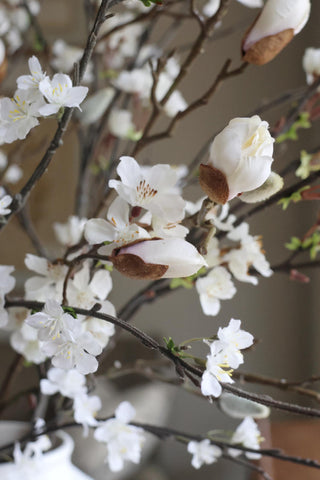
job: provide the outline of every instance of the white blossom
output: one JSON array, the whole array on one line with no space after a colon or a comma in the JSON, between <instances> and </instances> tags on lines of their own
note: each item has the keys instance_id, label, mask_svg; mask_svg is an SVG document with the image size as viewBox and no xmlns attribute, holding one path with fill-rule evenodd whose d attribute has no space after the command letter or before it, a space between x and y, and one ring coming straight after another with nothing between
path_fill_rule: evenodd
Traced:
<instances>
[{"instance_id":1,"label":"white blossom","mask_svg":"<svg viewBox=\"0 0 320 480\"><path fill-rule=\"evenodd\" d=\"M10 195L6 194L5 193L4 189L1 188L0 193L0 215L7 215L11 213L11 209L9 208L8 208L11 204L13 199L12 198Z\"/></svg>"},{"instance_id":2,"label":"white blossom","mask_svg":"<svg viewBox=\"0 0 320 480\"><path fill-rule=\"evenodd\" d=\"M36 329L23 322L13 333L10 338L10 343L13 349L24 356L27 361L37 364L44 362L47 356L45 352L42 349L42 343L38 339L38 333Z\"/></svg>"},{"instance_id":3,"label":"white blossom","mask_svg":"<svg viewBox=\"0 0 320 480\"><path fill-rule=\"evenodd\" d=\"M313 48L311 47L306 49L303 58L302 62L304 71L305 71L307 80L307 83L310 84L314 81L314 78L320 76L320 48Z\"/></svg>"},{"instance_id":4,"label":"white blossom","mask_svg":"<svg viewBox=\"0 0 320 480\"><path fill-rule=\"evenodd\" d=\"M49 103L39 108L40 114L44 116L55 114L63 107L76 107L80 109L80 105L86 96L88 91L88 87L79 86L73 87L71 79L68 75L59 73L54 75L52 80L46 78L40 82L39 87L40 91Z\"/></svg>"},{"instance_id":5,"label":"white blossom","mask_svg":"<svg viewBox=\"0 0 320 480\"><path fill-rule=\"evenodd\" d=\"M177 192L175 186L177 182L177 176L175 172L169 165L161 164L156 165L151 168L147 172L143 172L141 168L134 158L125 156L120 158L120 162L116 171L122 180L109 180L109 187L115 188L118 194L133 206L140 206L149 210L154 215L164 218L168 221L175 222L181 220L184 215L185 202Z\"/></svg>"},{"instance_id":6,"label":"white blossom","mask_svg":"<svg viewBox=\"0 0 320 480\"><path fill-rule=\"evenodd\" d=\"M250 118L234 118L215 138L211 146L209 159L207 165L201 165L200 170L200 184L204 190L212 200L218 203L225 203L243 192L254 190L262 185L267 179L271 173L271 169L274 139L271 136L268 130L268 123L262 120L256 115ZM216 181L212 182L211 175L215 175Z\"/></svg>"},{"instance_id":7,"label":"white blossom","mask_svg":"<svg viewBox=\"0 0 320 480\"><path fill-rule=\"evenodd\" d=\"M211 444L209 439L205 439L200 442L193 441L189 442L187 448L188 452L193 455L191 463L194 468L198 469L204 464L211 464L217 461L217 459L223 454L220 448L216 446Z\"/></svg>"},{"instance_id":8,"label":"white blossom","mask_svg":"<svg viewBox=\"0 0 320 480\"><path fill-rule=\"evenodd\" d=\"M268 0L260 14L245 36L242 47L246 54L244 59L251 63L262 65L273 59L289 42L293 36L300 32L307 22L310 14L311 4L310 0ZM263 48L259 47L259 43L264 40ZM283 35L285 31L288 35ZM274 36L277 36L275 41Z\"/></svg>"},{"instance_id":9,"label":"white blossom","mask_svg":"<svg viewBox=\"0 0 320 480\"><path fill-rule=\"evenodd\" d=\"M39 110L44 103L42 98L34 100L29 94L28 90L17 90L12 99L6 97L1 99L0 100L0 134L4 139L5 143L11 143L18 139L24 139L32 128L39 124L38 118L40 115Z\"/></svg>"},{"instance_id":10,"label":"white blossom","mask_svg":"<svg viewBox=\"0 0 320 480\"><path fill-rule=\"evenodd\" d=\"M39 90L39 85L41 81L48 77L43 71L39 61L36 56L32 56L28 61L29 71L30 69L30 75L23 75L17 78L17 85L18 89L27 91L28 97L31 100L36 100L42 96Z\"/></svg>"},{"instance_id":11,"label":"white blossom","mask_svg":"<svg viewBox=\"0 0 320 480\"><path fill-rule=\"evenodd\" d=\"M40 388L42 393L46 395L53 395L59 393L63 396L71 398L75 398L77 396L82 394L86 394L87 390L86 385L85 386L86 381L85 376L80 373L75 369L66 370L52 367L48 370L46 378L40 380Z\"/></svg>"},{"instance_id":12,"label":"white blossom","mask_svg":"<svg viewBox=\"0 0 320 480\"><path fill-rule=\"evenodd\" d=\"M5 301L5 297L8 293L14 289L15 285L15 278L11 274L14 270L13 266L0 265L0 327L2 328L6 326L8 322L8 313L4 307ZM0 203L1 206L1 200Z\"/></svg>"},{"instance_id":13,"label":"white blossom","mask_svg":"<svg viewBox=\"0 0 320 480\"><path fill-rule=\"evenodd\" d=\"M142 238L146 239L150 237L149 233L144 229L134 223L130 223L129 216L130 212L128 203L122 197L117 197L112 203L109 208L107 216L107 220L101 219L91 219L86 222L84 235L87 241L91 244L97 244L105 242L111 242L111 244L100 249L99 253L108 255L112 250L113 248L121 246Z\"/></svg>"},{"instance_id":14,"label":"white blossom","mask_svg":"<svg viewBox=\"0 0 320 480\"><path fill-rule=\"evenodd\" d=\"M89 426L93 427L98 425L98 421L96 419L97 412L101 409L101 400L97 395L89 396L85 394L79 394L75 396L73 405L74 411L74 418L76 422L82 424L84 429L84 436L87 437L89 430Z\"/></svg>"},{"instance_id":15,"label":"white blossom","mask_svg":"<svg viewBox=\"0 0 320 480\"><path fill-rule=\"evenodd\" d=\"M100 346L89 332L84 332L80 320L76 319L69 315L65 320L64 330L62 335L58 338L44 343L42 347L43 350L47 355L52 357L52 365L58 368L67 369L75 368L81 373L85 375L96 371L98 367L98 362L95 357L95 356L100 354L102 350Z\"/></svg>"},{"instance_id":16,"label":"white blossom","mask_svg":"<svg viewBox=\"0 0 320 480\"><path fill-rule=\"evenodd\" d=\"M57 238L61 244L69 247L75 245L79 243L82 237L84 229L87 219L85 218L80 218L76 216L69 216L67 222L63 223L55 222L53 226L54 231Z\"/></svg>"},{"instance_id":17,"label":"white blossom","mask_svg":"<svg viewBox=\"0 0 320 480\"><path fill-rule=\"evenodd\" d=\"M210 344L210 355L207 356L206 368L202 376L201 386L201 390L203 395L208 396L218 397L221 395L222 389L220 382L225 383L234 383L231 377L232 371L229 367L229 365L225 363L223 358L221 354L222 350L222 347L219 341L215 341Z\"/></svg>"},{"instance_id":18,"label":"white blossom","mask_svg":"<svg viewBox=\"0 0 320 480\"><path fill-rule=\"evenodd\" d=\"M89 125L98 121L106 111L110 104L115 92L113 88L107 87L99 90L89 97L85 99L82 105L82 111L77 113L78 118L80 119L81 123L85 125Z\"/></svg>"},{"instance_id":19,"label":"white blossom","mask_svg":"<svg viewBox=\"0 0 320 480\"><path fill-rule=\"evenodd\" d=\"M243 356L240 350L250 347L253 343L254 338L251 334L241 329L241 320L231 319L228 326L223 328L220 327L217 335L219 340L222 347L222 351L221 355L224 362L234 369L239 367L239 365L243 363Z\"/></svg>"},{"instance_id":20,"label":"white blossom","mask_svg":"<svg viewBox=\"0 0 320 480\"><path fill-rule=\"evenodd\" d=\"M107 454L106 461L112 471L119 471L123 469L125 459L137 464L140 462L141 452L141 448L144 441L143 431L139 428L129 425L129 422L135 417L135 410L129 402L122 402L115 411L115 417L104 422L94 431L94 438L98 441L106 443L107 447Z\"/></svg>"},{"instance_id":21,"label":"white blossom","mask_svg":"<svg viewBox=\"0 0 320 480\"><path fill-rule=\"evenodd\" d=\"M80 60L83 54L83 49L81 48L69 45L62 39L57 39L54 43L52 47L52 51L53 57L51 63L55 70L59 72L69 73L74 69L74 64ZM92 62L89 62L86 69L83 79L83 83L90 83L93 79L93 67Z\"/></svg>"},{"instance_id":22,"label":"white blossom","mask_svg":"<svg viewBox=\"0 0 320 480\"><path fill-rule=\"evenodd\" d=\"M206 262L193 245L181 238L168 237L163 239L152 239L139 242L132 245L124 246L114 252L110 258L115 268L125 275L134 278L147 278L145 279L186 277L196 273L202 266L206 266Z\"/></svg>"},{"instance_id":23,"label":"white blossom","mask_svg":"<svg viewBox=\"0 0 320 480\"><path fill-rule=\"evenodd\" d=\"M235 444L239 444L245 447L260 450L260 444L263 439L257 425L254 420L250 417L246 417L237 428L231 439L231 443ZM257 453L249 452L245 452L245 454L249 459L256 460L261 458L261 454ZM242 452L241 450L229 449L229 453L233 456L239 456Z\"/></svg>"},{"instance_id":24,"label":"white blossom","mask_svg":"<svg viewBox=\"0 0 320 480\"><path fill-rule=\"evenodd\" d=\"M207 276L196 279L196 287L200 297L200 302L205 315L217 315L220 310L220 300L230 299L236 294L236 289L231 279L230 273L222 266L217 266L211 270L211 271Z\"/></svg>"},{"instance_id":25,"label":"white blossom","mask_svg":"<svg viewBox=\"0 0 320 480\"><path fill-rule=\"evenodd\" d=\"M48 299L44 306L43 311L35 313L27 317L25 321L29 325L34 328L38 330L38 336L39 340L44 341L54 340L58 338L64 334L65 329L67 324L69 327L70 319L72 318L70 314L64 312L64 311L58 302L53 299Z\"/></svg>"},{"instance_id":26,"label":"white blossom","mask_svg":"<svg viewBox=\"0 0 320 480\"><path fill-rule=\"evenodd\" d=\"M112 109L109 117L108 124L109 129L111 134L117 137L122 138L126 138L137 141L141 136L141 132L137 132L134 124L132 118L132 114L130 111L122 109Z\"/></svg>"},{"instance_id":27,"label":"white blossom","mask_svg":"<svg viewBox=\"0 0 320 480\"><path fill-rule=\"evenodd\" d=\"M61 300L64 280L68 270L67 266L58 264L51 264L47 259L31 254L27 254L25 260L25 264L27 268L39 274L28 279L25 284L26 299L31 300L46 301L47 298L53 298L60 302Z\"/></svg>"}]
</instances>

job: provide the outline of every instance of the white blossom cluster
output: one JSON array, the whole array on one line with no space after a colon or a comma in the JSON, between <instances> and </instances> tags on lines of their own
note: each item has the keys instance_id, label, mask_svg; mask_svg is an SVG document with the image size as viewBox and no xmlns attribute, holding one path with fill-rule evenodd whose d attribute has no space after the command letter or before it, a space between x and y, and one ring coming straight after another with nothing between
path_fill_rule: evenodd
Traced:
<instances>
[{"instance_id":1,"label":"white blossom cluster","mask_svg":"<svg viewBox=\"0 0 320 480\"><path fill-rule=\"evenodd\" d=\"M37 58L34 56L29 59L29 66L30 74L18 77L17 82L17 90L12 98L5 97L0 99L0 139L2 139L2 143L11 143L18 139L24 139L32 128L38 125L40 117L45 117L56 114L65 107L75 107L80 108L80 105L86 96L88 91L87 87L79 86L73 87L71 79L68 75L60 73L55 74L51 80L43 70Z\"/></svg>"},{"instance_id":2,"label":"white blossom cluster","mask_svg":"<svg viewBox=\"0 0 320 480\"><path fill-rule=\"evenodd\" d=\"M241 320L231 319L228 326L218 330L217 339L207 343L210 349L210 353L207 357L206 368L202 376L201 389L203 395L207 396L220 397L222 390L221 383L233 383L232 376L233 369L238 368L243 362L243 356L240 350L248 348L253 344L253 336L249 333L241 329Z\"/></svg>"},{"instance_id":3,"label":"white blossom cluster","mask_svg":"<svg viewBox=\"0 0 320 480\"><path fill-rule=\"evenodd\" d=\"M3 49L8 51L9 54L12 54L23 45L23 35L30 25L29 15L19 0L6 0L6 2L1 2L0 9L0 51ZM27 0L28 7L33 15L37 15L40 10L40 3L36 0Z\"/></svg>"}]
</instances>

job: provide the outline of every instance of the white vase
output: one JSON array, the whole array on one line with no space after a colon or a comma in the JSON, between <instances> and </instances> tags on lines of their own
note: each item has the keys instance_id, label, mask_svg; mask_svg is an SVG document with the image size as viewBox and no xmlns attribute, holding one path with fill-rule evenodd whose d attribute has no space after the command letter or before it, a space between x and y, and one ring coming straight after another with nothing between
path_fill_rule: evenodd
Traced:
<instances>
[{"instance_id":1,"label":"white vase","mask_svg":"<svg viewBox=\"0 0 320 480\"><path fill-rule=\"evenodd\" d=\"M45 453L38 459L34 458L23 465L18 466L12 462L0 463L0 479L3 480L94 480L74 466L71 461L71 457L74 447L74 443L70 435L63 431L59 431L54 434L60 441L59 445L51 450ZM2 444L14 441L25 433L25 424L18 422L1 422L0 427L0 436Z\"/></svg>"}]
</instances>

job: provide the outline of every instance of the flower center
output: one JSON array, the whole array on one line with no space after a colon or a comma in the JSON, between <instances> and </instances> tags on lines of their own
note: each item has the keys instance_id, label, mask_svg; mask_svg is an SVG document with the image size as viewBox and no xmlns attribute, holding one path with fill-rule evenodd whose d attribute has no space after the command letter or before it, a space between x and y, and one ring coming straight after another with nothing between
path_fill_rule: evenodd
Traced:
<instances>
[{"instance_id":1,"label":"flower center","mask_svg":"<svg viewBox=\"0 0 320 480\"><path fill-rule=\"evenodd\" d=\"M137 196L141 203L152 199L158 192L158 191L154 189L147 183L146 184L146 180L141 180L139 184L136 188L137 192Z\"/></svg>"}]
</instances>

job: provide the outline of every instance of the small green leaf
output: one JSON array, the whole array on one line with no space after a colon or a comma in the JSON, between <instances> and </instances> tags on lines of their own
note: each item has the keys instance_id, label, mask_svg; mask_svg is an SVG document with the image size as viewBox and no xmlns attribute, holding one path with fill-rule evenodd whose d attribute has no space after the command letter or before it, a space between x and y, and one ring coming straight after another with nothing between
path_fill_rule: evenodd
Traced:
<instances>
[{"instance_id":1,"label":"small green leaf","mask_svg":"<svg viewBox=\"0 0 320 480\"><path fill-rule=\"evenodd\" d=\"M73 318L77 318L77 315L72 307L65 306L61 307L63 308L64 312L70 314Z\"/></svg>"},{"instance_id":2,"label":"small green leaf","mask_svg":"<svg viewBox=\"0 0 320 480\"><path fill-rule=\"evenodd\" d=\"M162 0L140 0L146 7L150 7L152 4L161 5L162 5Z\"/></svg>"},{"instance_id":3,"label":"small green leaf","mask_svg":"<svg viewBox=\"0 0 320 480\"><path fill-rule=\"evenodd\" d=\"M292 194L291 196L282 198L278 202L278 204L282 206L283 210L286 210L291 202L296 203L302 200L301 193L304 191L309 189L311 187L309 186L304 186L297 191L293 193Z\"/></svg>"},{"instance_id":4,"label":"small green leaf","mask_svg":"<svg viewBox=\"0 0 320 480\"><path fill-rule=\"evenodd\" d=\"M196 279L200 276L204 275L206 272L206 268L202 267L194 274L188 277L182 278L175 278L171 280L170 284L170 288L173 289L181 287L188 289L192 289L194 285Z\"/></svg>"},{"instance_id":5,"label":"small green leaf","mask_svg":"<svg viewBox=\"0 0 320 480\"><path fill-rule=\"evenodd\" d=\"M281 143L287 140L297 140L298 138L297 130L303 128L303 129L307 129L311 127L311 124L309 120L309 113L307 112L302 112L297 119L288 130L288 131L278 136L276 140L277 143Z\"/></svg>"},{"instance_id":6,"label":"small green leaf","mask_svg":"<svg viewBox=\"0 0 320 480\"><path fill-rule=\"evenodd\" d=\"M301 246L301 240L297 237L292 237L290 240L290 242L285 244L285 247L290 250L293 251L294 251L298 250Z\"/></svg>"}]
</instances>

